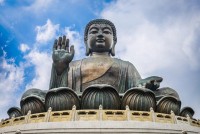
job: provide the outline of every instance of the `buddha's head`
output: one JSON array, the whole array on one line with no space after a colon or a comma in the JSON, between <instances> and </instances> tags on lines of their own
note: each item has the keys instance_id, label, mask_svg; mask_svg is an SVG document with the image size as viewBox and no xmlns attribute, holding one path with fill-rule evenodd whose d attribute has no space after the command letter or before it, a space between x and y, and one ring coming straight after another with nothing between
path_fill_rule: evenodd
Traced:
<instances>
[{"instance_id":1,"label":"buddha's head","mask_svg":"<svg viewBox=\"0 0 200 134\"><path fill-rule=\"evenodd\" d=\"M112 55L113 57L115 54L115 45L117 41L116 30L115 26L114 25L111 21L104 19L97 19L90 21L86 26L84 36L84 40L86 47L86 54L87 56L90 55L94 52L102 53L106 52Z\"/></svg>"}]
</instances>

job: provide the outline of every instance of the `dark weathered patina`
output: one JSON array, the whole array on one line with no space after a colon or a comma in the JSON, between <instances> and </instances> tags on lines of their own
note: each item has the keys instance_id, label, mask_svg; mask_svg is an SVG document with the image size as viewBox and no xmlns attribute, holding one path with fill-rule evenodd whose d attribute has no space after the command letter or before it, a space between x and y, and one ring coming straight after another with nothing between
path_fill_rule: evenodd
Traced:
<instances>
[{"instance_id":1,"label":"dark weathered patina","mask_svg":"<svg viewBox=\"0 0 200 134\"><path fill-rule=\"evenodd\" d=\"M117 42L117 38L116 29L113 23L107 20L103 19L96 19L88 23L85 29L84 37L84 41L86 46L86 56L90 57L77 61L72 61L74 53L73 45L69 52L69 40L65 36L61 37L57 40L55 40L53 52L53 63L51 76L50 89L64 86L64 87L68 86L74 90L79 94L82 94L86 88L95 85L102 85L104 84L112 86L119 93L125 93L128 89L139 86L153 90L158 89L159 85L163 78L159 77L153 76L146 79L142 79L135 67L130 62L115 58L110 57L115 55L115 46ZM97 93L102 94L101 96L103 99L106 95L105 93L109 94L109 90L104 93ZM109 100L108 102L104 102L104 107L111 104ZM96 95L90 96L87 94L87 98L92 98ZM96 104L100 104L102 102L98 102L94 97ZM140 110L145 110L141 106ZM139 99L145 99L145 96ZM81 102L81 104L85 104L85 102ZM88 107L84 105L82 108ZM99 107L95 105L95 109ZM136 93L139 90L135 90ZM145 101L140 100L144 103ZM119 105L117 104L112 104L113 105Z\"/></svg>"},{"instance_id":2,"label":"dark weathered patina","mask_svg":"<svg viewBox=\"0 0 200 134\"><path fill-rule=\"evenodd\" d=\"M86 56L89 57L76 61L72 61L75 53L74 46L69 47L69 40L66 36L60 37L54 41L52 58L53 60L49 90L45 99L44 93L36 91L39 94L35 94L32 89L26 91L21 100L21 105L22 113L25 114L30 110L35 113L44 111L51 107L55 110L69 110L74 104L79 109L98 109L100 104L106 109L125 109L127 104L131 110L147 111L151 108L158 112L165 113L170 113L172 109L177 116L180 112L181 102L176 91L170 88L159 88L163 79L157 76L153 76L143 79L141 77L137 70L132 63L113 57L115 54L115 46L117 42L117 34L115 26L111 21L104 19L97 19L89 22L86 26L84 36L84 40L86 48ZM187 114L193 115L192 111L189 108L180 113L184 116Z\"/></svg>"},{"instance_id":3,"label":"dark weathered patina","mask_svg":"<svg viewBox=\"0 0 200 134\"><path fill-rule=\"evenodd\" d=\"M20 108L16 107L11 107L7 112L7 113L9 116L9 118L22 116L23 115Z\"/></svg>"}]
</instances>

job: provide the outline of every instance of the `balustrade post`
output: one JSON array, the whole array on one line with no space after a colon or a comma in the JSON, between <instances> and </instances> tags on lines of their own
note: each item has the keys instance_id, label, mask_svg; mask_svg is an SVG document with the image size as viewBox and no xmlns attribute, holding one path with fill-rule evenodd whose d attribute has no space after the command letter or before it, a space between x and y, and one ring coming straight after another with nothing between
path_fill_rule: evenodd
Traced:
<instances>
[{"instance_id":1,"label":"balustrade post","mask_svg":"<svg viewBox=\"0 0 200 134\"><path fill-rule=\"evenodd\" d=\"M153 122L157 121L155 119L155 113L152 107L150 107L150 115L151 113L152 122Z\"/></svg>"},{"instance_id":2,"label":"balustrade post","mask_svg":"<svg viewBox=\"0 0 200 134\"><path fill-rule=\"evenodd\" d=\"M26 124L29 123L30 115L31 115L31 111L30 109L25 117L25 122Z\"/></svg>"},{"instance_id":3,"label":"balustrade post","mask_svg":"<svg viewBox=\"0 0 200 134\"><path fill-rule=\"evenodd\" d=\"M4 119L1 119L0 125L0 129L1 128L4 121Z\"/></svg>"},{"instance_id":4,"label":"balustrade post","mask_svg":"<svg viewBox=\"0 0 200 134\"><path fill-rule=\"evenodd\" d=\"M126 109L127 119L128 121L131 120L130 115L130 109L128 105L126 105Z\"/></svg>"},{"instance_id":5,"label":"balustrade post","mask_svg":"<svg viewBox=\"0 0 200 134\"><path fill-rule=\"evenodd\" d=\"M102 112L103 108L102 105L99 105L99 121L102 121L103 119L103 110Z\"/></svg>"},{"instance_id":6,"label":"balustrade post","mask_svg":"<svg viewBox=\"0 0 200 134\"><path fill-rule=\"evenodd\" d=\"M189 124L191 125L191 119L189 115L187 114L186 116Z\"/></svg>"},{"instance_id":7,"label":"balustrade post","mask_svg":"<svg viewBox=\"0 0 200 134\"><path fill-rule=\"evenodd\" d=\"M71 116L71 121L76 121L76 107L75 104L72 108L72 116L71 114L72 118Z\"/></svg>"},{"instance_id":8,"label":"balustrade post","mask_svg":"<svg viewBox=\"0 0 200 134\"><path fill-rule=\"evenodd\" d=\"M11 125L15 124L14 123L14 120L15 116L14 114L11 118Z\"/></svg>"},{"instance_id":9,"label":"balustrade post","mask_svg":"<svg viewBox=\"0 0 200 134\"><path fill-rule=\"evenodd\" d=\"M45 122L49 122L52 110L52 109L53 108L49 107L47 112L47 116L46 117Z\"/></svg>"},{"instance_id":10,"label":"balustrade post","mask_svg":"<svg viewBox=\"0 0 200 134\"><path fill-rule=\"evenodd\" d=\"M177 124L177 121L176 116L172 110L171 111L171 116L173 120L173 123L176 124Z\"/></svg>"}]
</instances>

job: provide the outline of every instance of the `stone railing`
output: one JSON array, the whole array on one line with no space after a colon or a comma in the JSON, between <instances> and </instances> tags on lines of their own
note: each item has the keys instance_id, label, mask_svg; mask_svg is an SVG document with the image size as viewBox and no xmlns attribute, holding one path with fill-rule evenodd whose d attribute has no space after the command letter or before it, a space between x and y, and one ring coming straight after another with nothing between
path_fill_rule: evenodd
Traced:
<instances>
[{"instance_id":1,"label":"stone railing","mask_svg":"<svg viewBox=\"0 0 200 134\"><path fill-rule=\"evenodd\" d=\"M76 109L75 105L72 109L73 110L59 111L53 111L50 107L47 112L34 114L33 113L32 115L30 110L26 116L14 117L10 118L12 119L2 120L0 124L0 128L4 127L31 123L48 122L52 122L73 121L141 121L156 122L161 123L180 124L187 124L193 126L200 127L200 120L192 119L188 116L188 117L175 116L174 112L172 110L171 113L172 114L155 113L152 108L148 111L131 111L127 105L126 110L103 110L101 105L98 110L76 110Z\"/></svg>"}]
</instances>

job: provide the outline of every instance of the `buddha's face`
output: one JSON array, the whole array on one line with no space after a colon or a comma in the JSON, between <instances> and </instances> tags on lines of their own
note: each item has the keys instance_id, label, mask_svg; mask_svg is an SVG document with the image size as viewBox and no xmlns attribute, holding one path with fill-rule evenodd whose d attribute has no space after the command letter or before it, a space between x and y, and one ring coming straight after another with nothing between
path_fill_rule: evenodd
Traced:
<instances>
[{"instance_id":1,"label":"buddha's face","mask_svg":"<svg viewBox=\"0 0 200 134\"><path fill-rule=\"evenodd\" d=\"M88 32L88 37L87 44L91 52L110 52L111 49L113 45L113 32L111 27L109 26L111 25L105 24L92 24L89 29Z\"/></svg>"}]
</instances>

